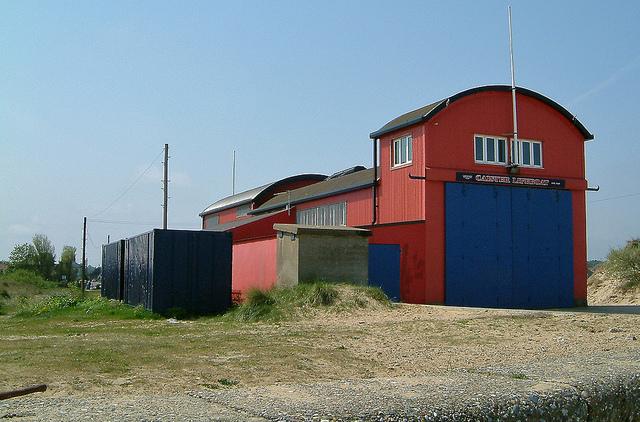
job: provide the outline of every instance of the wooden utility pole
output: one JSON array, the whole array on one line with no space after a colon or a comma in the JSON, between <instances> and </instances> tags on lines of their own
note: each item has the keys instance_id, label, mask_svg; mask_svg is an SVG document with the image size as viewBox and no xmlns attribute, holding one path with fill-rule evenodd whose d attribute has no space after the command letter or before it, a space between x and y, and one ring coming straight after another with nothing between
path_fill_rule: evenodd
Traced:
<instances>
[{"instance_id":1,"label":"wooden utility pole","mask_svg":"<svg viewBox=\"0 0 640 422\"><path fill-rule=\"evenodd\" d=\"M169 159L168 152L168 148L169 148L168 144L165 144L164 149L164 170L163 189L164 193L163 210L163 229L167 230L168 204L168 157Z\"/></svg>"},{"instance_id":2,"label":"wooden utility pole","mask_svg":"<svg viewBox=\"0 0 640 422\"><path fill-rule=\"evenodd\" d=\"M85 293L86 273L86 237L87 221L87 217L83 217L83 229L82 252L82 278L81 282L82 284L81 289L82 295L83 297Z\"/></svg>"}]
</instances>

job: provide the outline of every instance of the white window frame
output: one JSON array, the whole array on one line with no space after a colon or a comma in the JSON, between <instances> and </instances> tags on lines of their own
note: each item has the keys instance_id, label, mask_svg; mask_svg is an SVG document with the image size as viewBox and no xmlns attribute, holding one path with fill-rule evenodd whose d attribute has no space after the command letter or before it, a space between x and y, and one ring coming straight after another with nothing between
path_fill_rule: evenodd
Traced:
<instances>
[{"instance_id":1,"label":"white window frame","mask_svg":"<svg viewBox=\"0 0 640 422\"><path fill-rule=\"evenodd\" d=\"M473 154L475 164L507 166L508 148L507 150L508 143L508 139L505 137L489 135L474 134L473 139ZM487 139L494 139L494 160L490 161L487 154ZM477 138L482 138L482 160L478 160L477 155L477 147L476 143ZM499 161L499 141L504 141L504 157L505 157L504 161Z\"/></svg>"},{"instance_id":2,"label":"white window frame","mask_svg":"<svg viewBox=\"0 0 640 422\"><path fill-rule=\"evenodd\" d=\"M392 167L398 167L410 165L412 162L413 150L412 139L412 135L405 135L392 141L391 158L391 163ZM398 160L396 160L396 151L399 151L399 155Z\"/></svg>"},{"instance_id":3,"label":"white window frame","mask_svg":"<svg viewBox=\"0 0 640 422\"><path fill-rule=\"evenodd\" d=\"M544 168L543 146L543 142L539 141L532 140L526 139L518 139L517 143L514 147L514 140L510 138L511 154L511 161L521 167L534 168ZM529 143L529 150L530 164L524 164L523 162L523 143ZM534 161L534 144L540 145L540 163L535 165Z\"/></svg>"}]
</instances>

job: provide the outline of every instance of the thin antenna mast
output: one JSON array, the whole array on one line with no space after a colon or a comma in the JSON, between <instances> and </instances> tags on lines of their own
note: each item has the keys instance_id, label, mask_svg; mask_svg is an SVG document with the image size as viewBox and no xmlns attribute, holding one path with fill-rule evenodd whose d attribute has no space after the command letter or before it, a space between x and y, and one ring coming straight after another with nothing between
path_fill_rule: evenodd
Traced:
<instances>
[{"instance_id":1,"label":"thin antenna mast","mask_svg":"<svg viewBox=\"0 0 640 422\"><path fill-rule=\"evenodd\" d=\"M233 150L233 154L232 173L232 195L235 195L235 189L236 169L236 152L237 151Z\"/></svg>"},{"instance_id":2,"label":"thin antenna mast","mask_svg":"<svg viewBox=\"0 0 640 422\"><path fill-rule=\"evenodd\" d=\"M168 210L168 161L169 156L168 153L169 145L165 144L164 149L164 168L163 191L164 196L163 205L163 229L167 230Z\"/></svg>"},{"instance_id":3,"label":"thin antenna mast","mask_svg":"<svg viewBox=\"0 0 640 422\"><path fill-rule=\"evenodd\" d=\"M508 9L509 33L510 63L511 67L511 82L513 117L513 140L514 138L513 149L516 151L511 151L511 158L513 158L512 162L519 163L518 131L517 120L516 93L515 76L515 71L513 49L512 22L511 11L511 7L509 4Z\"/></svg>"}]
</instances>

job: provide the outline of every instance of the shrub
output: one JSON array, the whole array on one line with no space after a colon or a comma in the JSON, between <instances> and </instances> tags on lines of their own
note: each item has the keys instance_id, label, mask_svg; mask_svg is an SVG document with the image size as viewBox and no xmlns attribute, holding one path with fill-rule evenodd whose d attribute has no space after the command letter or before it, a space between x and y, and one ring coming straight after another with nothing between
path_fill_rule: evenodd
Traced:
<instances>
[{"instance_id":1,"label":"shrub","mask_svg":"<svg viewBox=\"0 0 640 422\"><path fill-rule=\"evenodd\" d=\"M252 306L272 305L275 303L275 299L270 295L270 292L257 289L251 289L247 294L246 301L245 299L245 304Z\"/></svg>"},{"instance_id":2,"label":"shrub","mask_svg":"<svg viewBox=\"0 0 640 422\"><path fill-rule=\"evenodd\" d=\"M604 265L607 271L623 280L622 289L626 290L640 286L640 239L633 239L623 248L611 250Z\"/></svg>"},{"instance_id":3,"label":"shrub","mask_svg":"<svg viewBox=\"0 0 640 422\"><path fill-rule=\"evenodd\" d=\"M33 271L24 269L14 269L0 275L0 280L5 281L12 281L20 283L30 284L42 289L51 289L59 286L54 282L48 281L42 278L40 275Z\"/></svg>"},{"instance_id":4,"label":"shrub","mask_svg":"<svg viewBox=\"0 0 640 422\"><path fill-rule=\"evenodd\" d=\"M276 301L272 296L270 291L265 291L257 289L250 289L246 296L245 301L232 311L235 318L241 321L255 321L263 319L276 319L278 313L275 305Z\"/></svg>"}]
</instances>

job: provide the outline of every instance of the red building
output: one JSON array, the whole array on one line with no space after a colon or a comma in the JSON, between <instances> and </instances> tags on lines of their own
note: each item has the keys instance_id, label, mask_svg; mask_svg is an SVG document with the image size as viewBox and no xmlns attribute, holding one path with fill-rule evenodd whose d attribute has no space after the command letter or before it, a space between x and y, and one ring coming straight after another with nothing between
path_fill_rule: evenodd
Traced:
<instances>
[{"instance_id":1,"label":"red building","mask_svg":"<svg viewBox=\"0 0 640 422\"><path fill-rule=\"evenodd\" d=\"M355 168L327 179L295 189L285 189L254 205L248 213L255 222L241 226L245 232L237 241L255 232L273 238L272 222L294 222L317 225L345 225L371 229L370 248L370 283L380 285L389 295L409 303L443 303L455 305L534 308L575 306L586 303L586 242L584 141L594 138L577 119L556 102L538 93L522 88L517 88L518 141L514 144L511 88L507 86L485 86L464 91L397 117L372 134L374 165L372 169ZM257 252L266 250L261 243L256 243L243 251L244 284L233 282L245 289L251 282L252 266L260 267ZM239 228L209 227L206 210L203 214L203 228L234 230ZM273 271L263 281L262 287L273 285Z\"/></svg>"}]
</instances>

